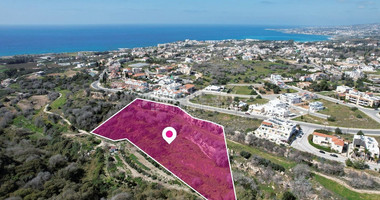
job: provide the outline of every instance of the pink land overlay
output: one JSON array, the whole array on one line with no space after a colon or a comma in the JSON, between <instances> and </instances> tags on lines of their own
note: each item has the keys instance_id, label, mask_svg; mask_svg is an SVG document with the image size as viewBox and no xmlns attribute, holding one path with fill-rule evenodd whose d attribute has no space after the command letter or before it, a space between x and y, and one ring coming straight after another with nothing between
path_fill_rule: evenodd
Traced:
<instances>
[{"instance_id":1,"label":"pink land overlay","mask_svg":"<svg viewBox=\"0 0 380 200\"><path fill-rule=\"evenodd\" d=\"M137 99L91 132L93 133L112 140L128 140L154 159L187 184L206 198L216 200L229 200L236 199L234 189L224 134L223 127L214 123L194 118L178 107L141 99ZM167 127L173 127L177 133L176 139L169 145L162 137L162 131Z\"/></svg>"}]
</instances>

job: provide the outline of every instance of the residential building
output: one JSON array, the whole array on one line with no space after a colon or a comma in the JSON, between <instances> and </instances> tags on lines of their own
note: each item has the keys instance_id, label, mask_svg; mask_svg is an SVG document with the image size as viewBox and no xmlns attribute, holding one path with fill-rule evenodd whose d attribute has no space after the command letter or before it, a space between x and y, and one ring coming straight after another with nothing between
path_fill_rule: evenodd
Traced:
<instances>
[{"instance_id":1,"label":"residential building","mask_svg":"<svg viewBox=\"0 0 380 200\"><path fill-rule=\"evenodd\" d=\"M298 87L302 89L307 88L311 85L311 82L298 82L297 84L297 88Z\"/></svg>"},{"instance_id":2,"label":"residential building","mask_svg":"<svg viewBox=\"0 0 380 200\"><path fill-rule=\"evenodd\" d=\"M374 96L373 93L365 92L361 92L354 90L350 90L346 95L345 99L350 102L355 104L358 105L369 107L375 107L379 105L380 101L380 97Z\"/></svg>"},{"instance_id":3,"label":"residential building","mask_svg":"<svg viewBox=\"0 0 380 200\"><path fill-rule=\"evenodd\" d=\"M352 91L352 88L344 85L340 86L337 86L336 91L338 93L348 93L351 89Z\"/></svg>"},{"instance_id":4,"label":"residential building","mask_svg":"<svg viewBox=\"0 0 380 200\"><path fill-rule=\"evenodd\" d=\"M145 81L138 80L132 79L128 79L130 78L126 79L124 80L126 81L124 81L126 85L126 89L133 90L137 91L144 92L148 90L149 90L148 85L149 84Z\"/></svg>"},{"instance_id":5,"label":"residential building","mask_svg":"<svg viewBox=\"0 0 380 200\"><path fill-rule=\"evenodd\" d=\"M288 144L290 137L298 133L298 130L296 124L292 123L289 121L281 119L275 117L269 119L262 122L259 128L255 131L255 135L260 138L267 139L278 144Z\"/></svg>"},{"instance_id":6,"label":"residential building","mask_svg":"<svg viewBox=\"0 0 380 200\"><path fill-rule=\"evenodd\" d=\"M335 136L325 134L317 132L313 132L313 143L323 146L330 147L331 149L340 153L342 153L345 144L343 140Z\"/></svg>"},{"instance_id":7,"label":"residential building","mask_svg":"<svg viewBox=\"0 0 380 200\"><path fill-rule=\"evenodd\" d=\"M280 100L289 104L297 104L302 102L302 101L301 97L297 94L287 93L283 94L280 95Z\"/></svg>"},{"instance_id":8,"label":"residential building","mask_svg":"<svg viewBox=\"0 0 380 200\"><path fill-rule=\"evenodd\" d=\"M153 95L160 97L164 97L174 99L180 98L183 94L181 90L175 90L167 88L158 88L153 91Z\"/></svg>"},{"instance_id":9,"label":"residential building","mask_svg":"<svg viewBox=\"0 0 380 200\"><path fill-rule=\"evenodd\" d=\"M353 144L352 142L352 147L355 148L359 149L359 151L365 151L367 148L367 150L369 153L370 157L375 158L379 158L379 145L375 138L367 136L359 135L354 135Z\"/></svg>"},{"instance_id":10,"label":"residential building","mask_svg":"<svg viewBox=\"0 0 380 200\"><path fill-rule=\"evenodd\" d=\"M309 92L305 92L298 94L301 96L301 100L303 101L307 101L317 99L319 98L317 94Z\"/></svg>"},{"instance_id":11,"label":"residential building","mask_svg":"<svg viewBox=\"0 0 380 200\"><path fill-rule=\"evenodd\" d=\"M324 107L322 102L316 101L318 102L313 102L309 103L309 110L313 112L316 112L324 109L326 107Z\"/></svg>"},{"instance_id":12,"label":"residential building","mask_svg":"<svg viewBox=\"0 0 380 200\"><path fill-rule=\"evenodd\" d=\"M286 103L281 101L277 99L269 101L267 104L262 105L258 104L254 104L249 106L249 112L255 112L270 116L285 118L290 116L291 113Z\"/></svg>"},{"instance_id":13,"label":"residential building","mask_svg":"<svg viewBox=\"0 0 380 200\"><path fill-rule=\"evenodd\" d=\"M205 88L204 89L204 90L209 91L217 91L218 92L223 90L223 86L210 85Z\"/></svg>"}]
</instances>

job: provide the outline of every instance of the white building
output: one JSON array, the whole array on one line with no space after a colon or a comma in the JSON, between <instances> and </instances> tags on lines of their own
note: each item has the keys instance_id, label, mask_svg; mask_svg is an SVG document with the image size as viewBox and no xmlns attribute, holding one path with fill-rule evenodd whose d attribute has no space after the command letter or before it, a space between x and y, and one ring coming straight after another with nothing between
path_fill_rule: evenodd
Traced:
<instances>
[{"instance_id":1,"label":"white building","mask_svg":"<svg viewBox=\"0 0 380 200\"><path fill-rule=\"evenodd\" d=\"M280 75L275 74L271 74L270 79L271 82L276 85L280 87L281 88L285 88L287 87L284 81L282 76Z\"/></svg>"},{"instance_id":2,"label":"white building","mask_svg":"<svg viewBox=\"0 0 380 200\"><path fill-rule=\"evenodd\" d=\"M260 126L255 132L255 135L260 138L267 139L278 144L288 144L288 142L290 138L293 134L297 134L298 129L296 125L286 120L284 120L277 118L270 118L270 119L263 121Z\"/></svg>"},{"instance_id":3,"label":"white building","mask_svg":"<svg viewBox=\"0 0 380 200\"><path fill-rule=\"evenodd\" d=\"M222 86L210 85L205 88L204 89L204 90L209 91L214 91L218 92L223 90L223 87Z\"/></svg>"},{"instance_id":4,"label":"white building","mask_svg":"<svg viewBox=\"0 0 380 200\"><path fill-rule=\"evenodd\" d=\"M336 152L342 153L344 145L344 141L341 139L335 136L325 134L317 132L314 132L313 135L313 143L324 146L329 147L333 150L338 151Z\"/></svg>"},{"instance_id":5,"label":"white building","mask_svg":"<svg viewBox=\"0 0 380 200\"><path fill-rule=\"evenodd\" d=\"M158 88L153 91L153 95L160 97L164 97L168 98L175 99L182 97L183 94L181 90L174 90L166 88Z\"/></svg>"},{"instance_id":6,"label":"white building","mask_svg":"<svg viewBox=\"0 0 380 200\"><path fill-rule=\"evenodd\" d=\"M147 82L145 81L138 80L132 79L128 79L130 78L126 79L125 80L126 88L130 90L134 90L142 92L144 92L150 89L147 87L149 86Z\"/></svg>"},{"instance_id":7,"label":"white building","mask_svg":"<svg viewBox=\"0 0 380 200\"><path fill-rule=\"evenodd\" d=\"M326 107L324 107L322 102L316 101L318 102L313 102L309 104L309 110L313 112L316 112L324 109Z\"/></svg>"},{"instance_id":8,"label":"white building","mask_svg":"<svg viewBox=\"0 0 380 200\"><path fill-rule=\"evenodd\" d=\"M255 112L266 115L275 117L279 117L284 118L289 117L291 113L286 103L283 102L277 99L269 101L267 104L262 105L258 104L254 104L249 106L249 112Z\"/></svg>"},{"instance_id":9,"label":"white building","mask_svg":"<svg viewBox=\"0 0 380 200\"><path fill-rule=\"evenodd\" d=\"M351 71L347 71L346 70L345 75L348 76L353 79L356 80L363 77L364 76L364 72L363 74L362 70L358 69L357 70Z\"/></svg>"},{"instance_id":10,"label":"white building","mask_svg":"<svg viewBox=\"0 0 380 200\"><path fill-rule=\"evenodd\" d=\"M352 91L352 88L344 85L340 86L337 86L336 91L338 93L348 93L351 89Z\"/></svg>"},{"instance_id":11,"label":"white building","mask_svg":"<svg viewBox=\"0 0 380 200\"><path fill-rule=\"evenodd\" d=\"M370 153L372 158L376 158L375 157L379 158L379 145L375 138L361 135L354 135L354 137L352 145L353 148L358 148L359 150L360 151L364 151L366 148Z\"/></svg>"},{"instance_id":12,"label":"white building","mask_svg":"<svg viewBox=\"0 0 380 200\"><path fill-rule=\"evenodd\" d=\"M281 94L280 96L280 100L289 104L297 104L302 102L302 98L298 94L288 93L284 93L286 94Z\"/></svg>"}]
</instances>

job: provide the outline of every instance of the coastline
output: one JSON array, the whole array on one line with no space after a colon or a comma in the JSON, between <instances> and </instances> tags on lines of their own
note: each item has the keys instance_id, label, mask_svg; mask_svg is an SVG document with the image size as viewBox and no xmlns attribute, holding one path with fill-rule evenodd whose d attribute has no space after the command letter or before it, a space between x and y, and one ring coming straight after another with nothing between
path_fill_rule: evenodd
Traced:
<instances>
[{"instance_id":1,"label":"coastline","mask_svg":"<svg viewBox=\"0 0 380 200\"><path fill-rule=\"evenodd\" d=\"M285 27L255 26L240 26L216 25L212 26L196 25L190 25L172 26L168 25L162 26L155 25L149 26L136 26L35 26L30 27L18 26L14 27L4 26L0 26L0 41L3 45L0 48L0 57L34 55L40 55L81 52L95 52L116 51L123 48L141 48L155 46L160 44L186 40L187 39L201 41L221 41L229 39L240 40L249 39L263 41L282 41L293 40L297 42L304 42L325 41L330 39L326 36L314 35L281 33L272 29Z\"/></svg>"}]
</instances>

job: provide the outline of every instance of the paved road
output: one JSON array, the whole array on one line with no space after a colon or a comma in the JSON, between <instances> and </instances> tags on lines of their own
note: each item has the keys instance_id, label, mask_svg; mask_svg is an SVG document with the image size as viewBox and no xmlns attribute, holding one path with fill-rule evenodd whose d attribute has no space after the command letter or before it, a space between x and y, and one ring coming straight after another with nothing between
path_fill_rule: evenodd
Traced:
<instances>
[{"instance_id":1,"label":"paved road","mask_svg":"<svg viewBox=\"0 0 380 200\"><path fill-rule=\"evenodd\" d=\"M107 92L111 92L115 93L120 91L121 92L124 90L115 89L105 88L101 86L99 81L96 81L92 83L91 86L93 89L98 90L102 90Z\"/></svg>"},{"instance_id":2,"label":"paved road","mask_svg":"<svg viewBox=\"0 0 380 200\"><path fill-rule=\"evenodd\" d=\"M291 145L292 147L301 151L309 152L310 153L326 159L331 160L337 161L343 163L347 160L347 153L341 154L335 154L339 157L332 157L329 152L321 153L320 150L312 146L308 141L308 136L313 133L314 129L314 128L302 126L302 128L303 134L301 138L297 137L297 138ZM371 162L367 162L371 169L380 169L380 164L378 164Z\"/></svg>"}]
</instances>

